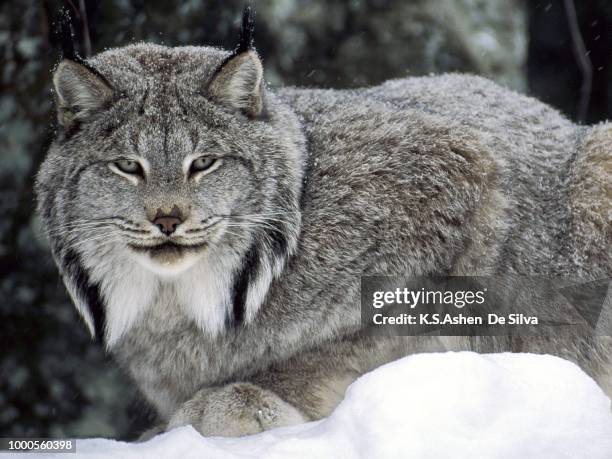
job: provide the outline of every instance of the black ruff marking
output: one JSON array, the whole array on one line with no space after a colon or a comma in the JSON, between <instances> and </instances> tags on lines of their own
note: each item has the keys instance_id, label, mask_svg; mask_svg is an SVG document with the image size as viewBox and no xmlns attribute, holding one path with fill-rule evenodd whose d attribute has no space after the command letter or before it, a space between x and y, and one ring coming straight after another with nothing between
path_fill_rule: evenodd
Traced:
<instances>
[{"instance_id":1,"label":"black ruff marking","mask_svg":"<svg viewBox=\"0 0 612 459\"><path fill-rule=\"evenodd\" d=\"M69 249L64 257L64 263L65 269L75 286L78 295L86 304L92 317L93 321L96 339L102 342L104 338L104 332L106 319L104 305L101 297L99 285L91 282L86 272L81 263L80 258L76 252Z\"/></svg>"},{"instance_id":2,"label":"black ruff marking","mask_svg":"<svg viewBox=\"0 0 612 459\"><path fill-rule=\"evenodd\" d=\"M285 260L288 256L288 241L282 224L276 223L273 228L267 229L264 241L252 245L245 256L242 264L237 271L234 281L232 293L232 297L233 313L232 318L228 317L229 323L235 327L241 325L244 321L246 310L246 302L248 290L251 283L255 281L260 274L260 256L270 251L278 259ZM271 269L272 269L274 260L268 255Z\"/></svg>"},{"instance_id":3,"label":"black ruff marking","mask_svg":"<svg viewBox=\"0 0 612 459\"><path fill-rule=\"evenodd\" d=\"M257 277L259 266L259 251L254 243L247 253L242 264L237 271L234 282L232 296L233 309L232 326L240 326L244 321L246 310L246 302L249 285L253 279Z\"/></svg>"},{"instance_id":4,"label":"black ruff marking","mask_svg":"<svg viewBox=\"0 0 612 459\"><path fill-rule=\"evenodd\" d=\"M266 234L272 251L275 256L279 258L284 258L287 256L288 248L288 242L284 226L281 222L268 222L271 227L266 229Z\"/></svg>"}]
</instances>

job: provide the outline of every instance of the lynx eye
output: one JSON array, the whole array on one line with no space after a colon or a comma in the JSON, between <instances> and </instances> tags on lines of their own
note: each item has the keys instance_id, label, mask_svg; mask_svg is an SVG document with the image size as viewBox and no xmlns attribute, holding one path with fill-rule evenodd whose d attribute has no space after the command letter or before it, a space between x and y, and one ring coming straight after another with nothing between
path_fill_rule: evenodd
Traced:
<instances>
[{"instance_id":1,"label":"lynx eye","mask_svg":"<svg viewBox=\"0 0 612 459\"><path fill-rule=\"evenodd\" d=\"M221 159L210 156L200 156L192 161L189 167L189 176L192 177L200 173L207 171L209 172L217 168L221 164Z\"/></svg>"},{"instance_id":2,"label":"lynx eye","mask_svg":"<svg viewBox=\"0 0 612 459\"><path fill-rule=\"evenodd\" d=\"M110 169L117 174L126 178L135 184L138 184L139 179L144 179L145 176L143 167L139 161L127 159L120 159L122 160L117 160L110 163L109 164Z\"/></svg>"},{"instance_id":3,"label":"lynx eye","mask_svg":"<svg viewBox=\"0 0 612 459\"><path fill-rule=\"evenodd\" d=\"M114 165L122 172L133 175L138 175L143 176L143 171L142 167L139 162L132 160L120 160L114 162Z\"/></svg>"}]
</instances>

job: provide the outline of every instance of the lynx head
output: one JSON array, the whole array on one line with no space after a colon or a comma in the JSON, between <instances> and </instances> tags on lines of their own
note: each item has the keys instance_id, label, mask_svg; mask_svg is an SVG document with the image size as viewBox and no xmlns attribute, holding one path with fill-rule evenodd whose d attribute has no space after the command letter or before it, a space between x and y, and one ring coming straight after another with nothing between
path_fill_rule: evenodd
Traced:
<instances>
[{"instance_id":1,"label":"lynx head","mask_svg":"<svg viewBox=\"0 0 612 459\"><path fill-rule=\"evenodd\" d=\"M247 19L239 47L232 53L209 47L168 48L156 45L142 44L106 51L84 62L62 60L53 74L58 123L57 135L40 170L37 183L39 210L50 238L53 254L72 298L91 331L105 337L108 347L116 343L142 316L162 288L171 293L178 308L212 337L232 324L251 321L264 300L268 287L296 246L300 223L299 197L301 189L303 140L296 117L265 88L261 61L251 44Z\"/></svg>"}]
</instances>

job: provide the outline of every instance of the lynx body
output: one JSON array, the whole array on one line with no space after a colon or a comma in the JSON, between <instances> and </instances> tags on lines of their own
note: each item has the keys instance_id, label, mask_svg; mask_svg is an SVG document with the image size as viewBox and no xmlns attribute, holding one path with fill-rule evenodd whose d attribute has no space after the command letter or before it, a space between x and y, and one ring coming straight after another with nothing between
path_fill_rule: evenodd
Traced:
<instances>
[{"instance_id":1,"label":"lynx body","mask_svg":"<svg viewBox=\"0 0 612 459\"><path fill-rule=\"evenodd\" d=\"M59 123L58 134L38 175L39 210L50 236L53 254L71 296L87 324L132 377L159 415L163 428L191 423L204 434L241 435L325 416L338 404L348 384L361 374L409 353L450 350L547 352L575 361L610 393L612 386L609 342L603 338L565 337L534 339L447 337L370 338L360 331L359 287L361 274L480 274L513 273L595 279L612 274L611 215L612 126L576 126L546 105L475 76L453 75L393 80L376 87L346 91L288 88L266 89L258 55L246 45L232 53L205 47L170 48L144 43L103 52L84 63L62 61L54 74Z\"/></svg>"}]
</instances>

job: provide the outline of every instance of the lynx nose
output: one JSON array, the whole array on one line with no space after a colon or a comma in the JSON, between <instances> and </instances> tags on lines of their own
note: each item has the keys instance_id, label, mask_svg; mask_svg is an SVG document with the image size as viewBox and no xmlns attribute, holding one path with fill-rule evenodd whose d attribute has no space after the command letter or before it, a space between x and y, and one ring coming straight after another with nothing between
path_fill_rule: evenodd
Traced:
<instances>
[{"instance_id":1,"label":"lynx nose","mask_svg":"<svg viewBox=\"0 0 612 459\"><path fill-rule=\"evenodd\" d=\"M182 221L176 217L169 217L165 216L157 218L153 221L154 225L158 227L164 234L168 236L175 232L178 226Z\"/></svg>"},{"instance_id":2,"label":"lynx nose","mask_svg":"<svg viewBox=\"0 0 612 459\"><path fill-rule=\"evenodd\" d=\"M177 206L174 206L169 213L164 213L161 209L157 209L157 212L152 222L155 226L159 228L161 232L168 236L175 232L177 228L183 221L181 218L181 213Z\"/></svg>"}]
</instances>

